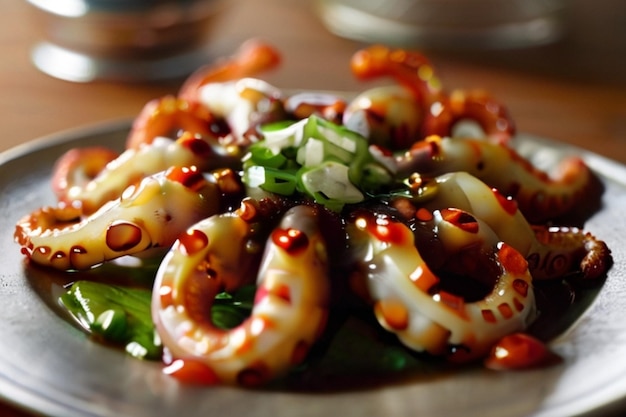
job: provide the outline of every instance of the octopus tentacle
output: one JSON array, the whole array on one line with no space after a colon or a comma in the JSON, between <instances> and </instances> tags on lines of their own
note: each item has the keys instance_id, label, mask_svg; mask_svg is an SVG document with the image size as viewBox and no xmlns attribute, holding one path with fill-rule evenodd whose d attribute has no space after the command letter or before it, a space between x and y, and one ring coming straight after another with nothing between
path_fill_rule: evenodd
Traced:
<instances>
[{"instance_id":1,"label":"octopus tentacle","mask_svg":"<svg viewBox=\"0 0 626 417\"><path fill-rule=\"evenodd\" d=\"M76 188L81 189L101 173L110 162L118 157L119 153L107 148L99 146L84 148L73 148L66 152L58 158L53 169L51 184L54 194L61 200L65 200L65 197Z\"/></svg>"},{"instance_id":2,"label":"octopus tentacle","mask_svg":"<svg viewBox=\"0 0 626 417\"><path fill-rule=\"evenodd\" d=\"M198 94L201 87L210 83L222 83L248 77L252 77L261 72L267 71L276 67L281 61L280 53L272 46L259 40L249 40L241 45L234 55L221 61L199 69L190 76L187 79L181 88L178 95L183 99L196 103L199 99Z\"/></svg>"},{"instance_id":3,"label":"octopus tentacle","mask_svg":"<svg viewBox=\"0 0 626 417\"><path fill-rule=\"evenodd\" d=\"M94 177L82 186L69 187L59 200L73 204L80 203L83 209L83 215L90 215L108 201L117 199L127 187L141 181L144 177L164 171L173 166L194 166L202 171L233 166L237 165L239 160L238 155L231 155L224 149L186 132L176 140L160 137L155 138L150 144L145 143L135 149L127 149L117 158L111 161ZM58 182L63 179L62 173L55 173Z\"/></svg>"},{"instance_id":4,"label":"octopus tentacle","mask_svg":"<svg viewBox=\"0 0 626 417\"><path fill-rule=\"evenodd\" d=\"M167 248L175 241L176 237L190 225L207 216L216 213L219 209L220 191L216 184L208 181L195 169L173 167L167 171L145 178L139 185L129 187L120 198L106 204L93 214L81 220L80 209L62 204L58 207L43 208L23 218L17 223L14 235L15 239L22 247L22 252L33 262L62 270L75 270L86 269L112 259L131 254L137 254L153 248Z\"/></svg>"},{"instance_id":5,"label":"octopus tentacle","mask_svg":"<svg viewBox=\"0 0 626 417\"><path fill-rule=\"evenodd\" d=\"M283 94L281 90L262 80L254 78L243 78L231 82L209 83L200 87L197 93L198 101L216 117L224 121L228 127L228 133L219 139L223 145L245 147L261 138L256 128L262 124L276 121L285 120L286 116L283 103Z\"/></svg>"},{"instance_id":6,"label":"octopus tentacle","mask_svg":"<svg viewBox=\"0 0 626 417\"><path fill-rule=\"evenodd\" d=\"M416 195L423 194L428 196L420 201L417 206L433 210L443 207L451 207L466 211L488 224L500 239L513 247L529 260L530 271L535 279L557 278L581 272L584 278L594 278L606 273L611 263L611 255L605 243L591 235L575 228L553 228L537 226L531 226L518 208L515 200L505 197L496 189L490 187L479 179L465 172L455 172L439 176L432 181L416 182ZM405 216L413 216L417 209L412 212L403 208ZM407 201L396 201L397 206Z\"/></svg>"},{"instance_id":7,"label":"octopus tentacle","mask_svg":"<svg viewBox=\"0 0 626 417\"><path fill-rule=\"evenodd\" d=\"M492 96L481 90L465 91L459 89L447 95L443 90L431 63L422 55L416 52L399 49L393 49L378 45L358 51L352 58L351 67L354 74L361 79L368 79L384 76L390 76L410 91L421 108L421 112L415 116L422 120L421 131L422 138L436 133L443 136L450 136L458 121L468 119L477 122L491 141L497 142L508 141L515 133L515 125L506 107ZM389 115L393 120L396 116Z\"/></svg>"},{"instance_id":8,"label":"octopus tentacle","mask_svg":"<svg viewBox=\"0 0 626 417\"><path fill-rule=\"evenodd\" d=\"M527 257L535 279L543 279L557 276L565 271L573 271L577 269L581 272L584 279L596 279L602 277L610 267L612 263L611 252L605 242L598 239L590 233L586 233L575 227L562 227L532 226L537 240L545 250L532 252Z\"/></svg>"},{"instance_id":9,"label":"octopus tentacle","mask_svg":"<svg viewBox=\"0 0 626 417\"><path fill-rule=\"evenodd\" d=\"M416 171L425 176L436 176L448 172L465 171L479 178L504 194L513 198L518 202L520 209L531 223L539 223L562 216L581 203L592 182L593 174L583 160L578 157L569 157L561 161L557 171L552 175L538 169L513 149L506 146L475 139L458 139L444 138L435 135L415 144L406 152L396 158L399 177L405 177Z\"/></svg>"},{"instance_id":10,"label":"octopus tentacle","mask_svg":"<svg viewBox=\"0 0 626 417\"><path fill-rule=\"evenodd\" d=\"M148 102L134 120L126 140L126 149L137 149L145 144L150 144L156 137L165 137L176 138L183 132L188 132L214 141L217 136L216 129L217 122L214 115L202 105L170 95Z\"/></svg>"},{"instance_id":11,"label":"octopus tentacle","mask_svg":"<svg viewBox=\"0 0 626 417\"><path fill-rule=\"evenodd\" d=\"M228 214L214 216L198 223L182 235L166 257L157 274L153 299L153 317L162 340L174 360L165 371L177 377L192 368L196 382L256 385L282 374L303 360L309 349L321 335L328 313L329 286L325 244L318 229L315 209L307 206L296 206L288 211L268 239L256 281L257 289L251 316L238 326L229 330L217 329L210 318L211 301L219 291L234 287L250 278L250 271L238 272L233 280L231 271L240 271L240 259L229 251L248 257L249 224L244 215Z\"/></svg>"},{"instance_id":12,"label":"octopus tentacle","mask_svg":"<svg viewBox=\"0 0 626 417\"><path fill-rule=\"evenodd\" d=\"M495 271L495 280L487 294L478 300L467 300L465 296L446 289L442 278L427 265L416 246L414 234L406 224L390 218L370 215L357 216L348 227L348 233L360 248L359 264L366 281L378 321L386 329L396 334L402 343L412 349L436 355L444 355L453 361L465 361L481 357L504 335L525 329L534 318L535 308L532 280L524 257L508 244L498 242L498 238L485 223L468 214L421 211L420 216L433 224L437 231L437 239L441 241L445 250L452 254L470 251L473 262L465 264L477 269L476 273L484 275L485 270ZM472 270L465 267L465 274L470 275ZM483 255L476 258L475 252Z\"/></svg>"},{"instance_id":13,"label":"octopus tentacle","mask_svg":"<svg viewBox=\"0 0 626 417\"><path fill-rule=\"evenodd\" d=\"M449 95L443 96L437 101L431 104L430 110L425 116L422 129L424 137L431 135L452 136L454 127L461 121L468 120L476 122L482 129L485 136L493 143L507 143L516 133L515 124L506 106L497 100L490 94L484 90L453 90Z\"/></svg>"},{"instance_id":14,"label":"octopus tentacle","mask_svg":"<svg viewBox=\"0 0 626 417\"><path fill-rule=\"evenodd\" d=\"M350 64L353 74L360 79L367 80L387 76L392 77L402 85L412 91L416 100L426 108L427 105L437 100L442 92L441 83L435 75L434 68L430 61L423 55L417 52L390 48L380 45L373 45L356 52L352 57Z\"/></svg>"}]
</instances>

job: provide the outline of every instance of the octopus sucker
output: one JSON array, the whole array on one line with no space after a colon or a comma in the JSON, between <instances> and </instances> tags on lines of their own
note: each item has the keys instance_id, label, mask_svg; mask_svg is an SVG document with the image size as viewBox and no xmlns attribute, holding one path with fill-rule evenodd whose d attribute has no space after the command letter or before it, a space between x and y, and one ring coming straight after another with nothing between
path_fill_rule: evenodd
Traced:
<instances>
[{"instance_id":1,"label":"octopus sucker","mask_svg":"<svg viewBox=\"0 0 626 417\"><path fill-rule=\"evenodd\" d=\"M437 176L431 181L426 181L420 186L430 188L431 192L428 198L420 201L420 207L432 210L442 207L450 207L470 213L475 217L487 223L500 239L516 249L530 262L530 269L534 279L547 279L581 273L587 278L598 277L606 273L611 264L611 255L607 245L589 233L577 228L555 227L530 224L520 210L506 198L479 179L465 172L454 172ZM408 203L404 201L399 204Z\"/></svg>"},{"instance_id":2,"label":"octopus sucker","mask_svg":"<svg viewBox=\"0 0 626 417\"><path fill-rule=\"evenodd\" d=\"M381 325L398 336L399 340L411 349L441 356L444 346L462 345L471 352L464 356L464 361L483 356L499 338L513 331L524 329L534 319L535 309L533 291L526 291L525 295L511 289L522 281L532 287L532 278L522 255L510 246L498 243L497 237L485 223L479 221L480 232L464 230L451 223L448 231L440 227L438 236L442 241L445 249L453 253L466 250L455 245L459 234L490 251L499 271L492 289L481 300L469 301L462 296L443 290L439 279L428 279L435 284L426 289L415 283L420 281L421 276L436 276L421 256L414 241L413 234L409 227L399 222L387 219L384 226L371 215L358 216L347 228L351 238L355 241L359 251L366 255L357 255L357 262L365 277L376 315ZM441 216L435 216L435 226L446 226L446 220ZM394 227L394 232L389 233L381 232L380 227ZM425 331L429 337L419 336ZM438 339L432 339L436 333ZM447 241L453 246L446 246Z\"/></svg>"},{"instance_id":3,"label":"octopus sucker","mask_svg":"<svg viewBox=\"0 0 626 417\"><path fill-rule=\"evenodd\" d=\"M557 218L569 212L585 199L585 193L592 181L592 172L579 157L566 158L561 162L553 176L537 169L514 150L502 144L492 143L477 139L430 136L426 140L416 143L405 153L397 157L398 174L403 177L417 171L423 176L437 176L448 172L463 171L472 174L504 194L513 198L530 223L538 223Z\"/></svg>"},{"instance_id":4,"label":"octopus sucker","mask_svg":"<svg viewBox=\"0 0 626 417\"><path fill-rule=\"evenodd\" d=\"M316 342L327 315L329 296L328 266L324 243L318 225L316 210L307 206L296 206L285 213L276 230L268 237L262 262L255 276L248 270L234 278L222 270L230 270L228 265L213 266L218 272L215 279L202 281L205 292L214 293L230 286L240 285L246 279L255 279L258 287L251 316L234 329L222 330L215 328L207 318L200 323L192 315L193 308L189 305L189 281L203 274L197 266L204 263L223 262L220 253L230 254L233 249L238 255L244 250L248 227L242 228L240 236L230 236L228 245L215 234L218 229L211 223L234 222L242 226L248 223L239 217L226 215L210 218L192 227L209 235L208 239L202 239L206 244L192 253L175 250L168 254L157 274L153 305L153 316L165 345L174 359L202 363L212 370L221 382L254 386L287 372L295 363L305 359L309 347ZM167 298L160 296L161 284L171 289L172 296ZM231 256L233 263L230 267L237 271L240 264L239 257ZM206 303L210 306L211 298L204 298ZM218 230L231 231L230 226ZM197 329L190 333L181 329ZM186 235L196 235L194 231Z\"/></svg>"},{"instance_id":5,"label":"octopus sucker","mask_svg":"<svg viewBox=\"0 0 626 417\"><path fill-rule=\"evenodd\" d=\"M179 181L171 178L172 170L146 177L137 187L133 186L124 196L105 204L94 213L84 218L80 217L74 222L61 222L67 209L74 214L75 208L62 205L38 210L18 221L14 237L27 251L31 261L61 270L84 269L129 254L136 254L156 247L169 248L179 234L191 224L219 210L220 191L214 183L204 181L201 189L191 190ZM79 246L81 251L74 251Z\"/></svg>"},{"instance_id":6,"label":"octopus sucker","mask_svg":"<svg viewBox=\"0 0 626 417\"><path fill-rule=\"evenodd\" d=\"M235 165L236 158L219 149L216 143L212 145L203 139L188 132L184 132L179 138L175 140L164 137L156 137L150 144L141 144L135 149L128 149L114 159L110 161L94 176L81 186L77 185L70 188L60 197L60 201L65 201L74 205L80 204L84 214L91 214L108 201L117 199L124 190L138 182L145 177L164 171L173 166L193 166L202 171L209 171L215 168L226 168ZM67 182L66 177L72 174L61 171L56 171L55 178L56 183Z\"/></svg>"}]
</instances>

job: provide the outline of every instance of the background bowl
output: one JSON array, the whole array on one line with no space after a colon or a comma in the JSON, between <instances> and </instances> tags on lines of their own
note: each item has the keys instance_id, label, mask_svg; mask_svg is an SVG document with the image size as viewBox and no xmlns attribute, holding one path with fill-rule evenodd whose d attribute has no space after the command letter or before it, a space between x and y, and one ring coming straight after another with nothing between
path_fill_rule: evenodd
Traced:
<instances>
[{"instance_id":1,"label":"background bowl","mask_svg":"<svg viewBox=\"0 0 626 417\"><path fill-rule=\"evenodd\" d=\"M212 22L226 8L227 0L96 0L27 0L34 8L33 16L36 24L40 29L43 41L33 48L32 59L37 67L50 75L70 81L85 82L100 79L109 79L127 81L147 81L166 78L182 77L207 60L206 43L212 28Z\"/></svg>"}]
</instances>

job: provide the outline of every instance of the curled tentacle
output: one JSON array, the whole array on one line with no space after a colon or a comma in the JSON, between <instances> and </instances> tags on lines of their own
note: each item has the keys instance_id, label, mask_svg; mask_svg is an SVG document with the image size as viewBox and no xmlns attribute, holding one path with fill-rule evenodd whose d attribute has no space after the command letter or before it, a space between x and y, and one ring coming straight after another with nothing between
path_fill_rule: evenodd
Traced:
<instances>
[{"instance_id":1,"label":"curled tentacle","mask_svg":"<svg viewBox=\"0 0 626 417\"><path fill-rule=\"evenodd\" d=\"M181 236L159 269L153 293L153 317L162 340L174 359L165 372L207 383L224 383L248 385L257 385L284 373L304 359L309 349L323 332L328 312L329 286L325 244L318 228L315 209L305 206L296 206L285 214L279 226L272 231L267 243L256 281L258 287L251 316L238 326L229 330L217 329L209 316L212 300L218 292L255 278L249 271L241 268L241 254L244 260L249 257L250 220L241 215L229 214L214 216L198 223Z\"/></svg>"},{"instance_id":2,"label":"curled tentacle","mask_svg":"<svg viewBox=\"0 0 626 417\"><path fill-rule=\"evenodd\" d=\"M203 85L198 92L198 99L201 104L211 111L214 116L224 120L228 128L228 134L219 140L223 145L245 147L259 140L258 125L286 119L283 103L281 90L260 79L250 78L243 78L232 82L210 83Z\"/></svg>"},{"instance_id":3,"label":"curled tentacle","mask_svg":"<svg viewBox=\"0 0 626 417\"><path fill-rule=\"evenodd\" d=\"M431 104L429 110L424 118L422 130L424 137L431 135L452 136L454 128L459 121L470 120L478 124L487 138L494 143L507 143L516 133L515 124L506 107L487 92L483 90L454 90L447 96L443 96Z\"/></svg>"},{"instance_id":4,"label":"curled tentacle","mask_svg":"<svg viewBox=\"0 0 626 417\"><path fill-rule=\"evenodd\" d=\"M189 133L185 133L176 140L160 137L155 138L150 144L145 143L134 149L127 149L117 158L111 161L94 177L81 187L77 186L69 188L60 200L72 204L80 203L83 209L83 215L90 215L108 201L117 199L127 187L139 182L145 177L165 170L173 166L194 166L202 171L233 166L237 166L240 155L230 155L227 150L214 144L213 146L208 142Z\"/></svg>"},{"instance_id":5,"label":"curled tentacle","mask_svg":"<svg viewBox=\"0 0 626 417\"><path fill-rule=\"evenodd\" d=\"M425 56L417 52L398 49L393 49L380 45L374 45L356 52L351 59L351 68L354 75L365 80L386 76L390 76L411 91L418 102L425 110L432 103L436 101L442 93L441 84L435 74L433 66Z\"/></svg>"},{"instance_id":6,"label":"curled tentacle","mask_svg":"<svg viewBox=\"0 0 626 417\"><path fill-rule=\"evenodd\" d=\"M444 92L431 64L424 56L416 52L399 49L392 49L379 45L375 45L359 51L352 58L351 67L354 74L361 79L369 79L388 75L412 92L415 100L419 105L420 111L414 116L421 121L421 137L433 134L449 136L458 122L467 119L472 120L478 123L488 138L497 143L509 140L515 133L514 122L505 106L487 93L481 90L468 91L456 90L449 95ZM385 116L394 120L396 116L390 114Z\"/></svg>"},{"instance_id":7,"label":"curled tentacle","mask_svg":"<svg viewBox=\"0 0 626 417\"><path fill-rule=\"evenodd\" d=\"M60 200L65 200L68 194L73 193L75 189L83 189L90 182L99 175L105 166L120 155L116 152L104 147L97 146L86 148L75 148L71 149L65 153L57 160L53 169L52 178L51 182L53 191Z\"/></svg>"},{"instance_id":8,"label":"curled tentacle","mask_svg":"<svg viewBox=\"0 0 626 417\"><path fill-rule=\"evenodd\" d=\"M377 319L384 328L396 334L403 343L412 349L436 355L444 355L453 361L466 361L484 356L495 342L507 334L525 329L534 318L535 306L532 279L524 257L508 244L498 243L498 238L485 223L468 214L420 211L420 216L437 230L437 238L448 255L461 256L463 273L462 280L470 280L472 275L485 279L485 275L492 275L489 290L475 300L467 298L464 293L447 288L444 277L434 272L424 260L416 246L414 234L407 225L387 217L360 214L347 226L350 239L356 242L360 269L365 277Z\"/></svg>"},{"instance_id":9,"label":"curled tentacle","mask_svg":"<svg viewBox=\"0 0 626 417\"><path fill-rule=\"evenodd\" d=\"M577 265L584 279L597 279L604 275L612 263L611 252L605 242L598 239L590 233L586 233L575 227L559 227L533 226L537 240L545 248L550 248L548 253L539 251L529 254L527 258L533 271L537 271L532 275L537 279L553 277L564 270L568 269L572 270L572 264Z\"/></svg>"},{"instance_id":10,"label":"curled tentacle","mask_svg":"<svg viewBox=\"0 0 626 417\"><path fill-rule=\"evenodd\" d=\"M504 194L513 198L518 202L520 209L531 223L538 223L564 215L582 202L593 178L590 170L580 157L572 157L562 160L555 173L551 175L534 167L529 161L507 146L474 139L455 139L432 136L417 144L396 159L399 177L405 177L416 171L425 176L436 176L447 172L464 171L472 174Z\"/></svg>"},{"instance_id":11,"label":"curled tentacle","mask_svg":"<svg viewBox=\"0 0 626 417\"><path fill-rule=\"evenodd\" d=\"M86 269L112 259L131 254L137 254L153 248L168 248L178 235L193 223L218 211L220 206L220 191L216 184L209 182L195 169L175 168L146 178L139 185L129 187L120 198L106 204L93 214L81 220L80 210L63 204L58 207L43 208L21 219L17 224L14 236L16 241L22 246L22 252L33 262L62 270L75 270Z\"/></svg>"},{"instance_id":12,"label":"curled tentacle","mask_svg":"<svg viewBox=\"0 0 626 417\"><path fill-rule=\"evenodd\" d=\"M234 55L221 61L198 70L188 78L180 89L179 96L183 99L192 102L197 102L199 98L198 94L201 87L211 83L222 83L253 76L261 72L275 68L281 61L280 53L275 48L268 44L258 40L249 40L241 45Z\"/></svg>"},{"instance_id":13,"label":"curled tentacle","mask_svg":"<svg viewBox=\"0 0 626 417\"><path fill-rule=\"evenodd\" d=\"M593 278L605 274L611 264L611 255L605 243L578 229L547 228L531 226L518 208L516 201L505 197L497 190L488 186L481 180L465 172L456 172L439 176L432 181L416 182L414 192L416 196L422 195L417 206L433 210L443 207L452 207L466 211L488 224L500 239L513 247L528 259L531 273L535 279L545 279L563 277L571 274L582 273L584 278ZM403 208L404 217L411 217L417 213L417 208L409 209ZM393 203L399 207L406 206L407 200L401 199Z\"/></svg>"},{"instance_id":14,"label":"curled tentacle","mask_svg":"<svg viewBox=\"0 0 626 417\"><path fill-rule=\"evenodd\" d=\"M161 98L152 100L146 104L134 121L126 141L126 149L137 149L142 145L151 143L156 137L167 137L175 139L185 131L211 140L216 140L219 132L219 124L215 117L202 105L169 95Z\"/></svg>"}]
</instances>

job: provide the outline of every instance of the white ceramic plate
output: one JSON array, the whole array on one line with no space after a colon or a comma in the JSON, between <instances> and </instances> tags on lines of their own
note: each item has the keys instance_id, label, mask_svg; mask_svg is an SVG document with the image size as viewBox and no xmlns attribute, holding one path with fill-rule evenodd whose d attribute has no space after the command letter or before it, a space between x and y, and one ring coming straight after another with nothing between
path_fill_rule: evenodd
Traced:
<instances>
[{"instance_id":1,"label":"white ceramic plate","mask_svg":"<svg viewBox=\"0 0 626 417\"><path fill-rule=\"evenodd\" d=\"M386 382L373 386L352 386L338 391L277 389L249 390L225 387L189 387L161 374L161 364L139 361L128 357L121 351L95 343L58 315L40 294L56 291L45 282L27 277L18 245L13 242L14 224L20 217L36 208L54 201L49 182L53 162L65 151L76 146L105 145L121 149L129 124L120 122L64 133L29 143L0 155L0 321L0 396L26 409L52 416L197 416L318 416L323 415L360 416L498 416L568 416L614 412L626 404L619 404L626 395L626 309L626 217L626 167L591 153L525 135L519 138L524 153L534 153L547 164L570 152L581 154L598 175L605 188L601 206L584 224L585 228L605 240L613 251L615 263L599 293L591 291L578 308L586 311L573 326L549 345L565 359L562 365L531 371L499 373L472 367L455 372L432 367L402 383Z\"/></svg>"}]
</instances>

